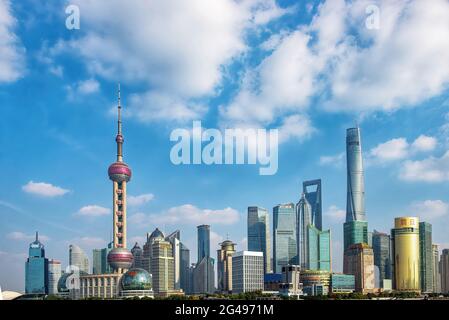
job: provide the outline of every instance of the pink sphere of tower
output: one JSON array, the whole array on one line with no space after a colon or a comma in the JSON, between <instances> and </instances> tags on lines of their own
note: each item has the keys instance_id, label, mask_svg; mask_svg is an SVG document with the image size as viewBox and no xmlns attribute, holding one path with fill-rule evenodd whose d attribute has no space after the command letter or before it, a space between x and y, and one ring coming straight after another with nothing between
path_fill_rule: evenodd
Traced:
<instances>
[{"instance_id":1,"label":"pink sphere of tower","mask_svg":"<svg viewBox=\"0 0 449 320\"><path fill-rule=\"evenodd\" d=\"M126 163L122 162L116 162L112 164L111 164L108 170L108 173L109 177L112 181L121 182L126 181L126 182L130 181L132 174L131 170Z\"/></svg>"},{"instance_id":2,"label":"pink sphere of tower","mask_svg":"<svg viewBox=\"0 0 449 320\"><path fill-rule=\"evenodd\" d=\"M128 269L132 266L133 260L133 256L131 252L125 248L113 248L109 253L107 257L108 262L110 266L111 266L113 270L124 269Z\"/></svg>"}]
</instances>

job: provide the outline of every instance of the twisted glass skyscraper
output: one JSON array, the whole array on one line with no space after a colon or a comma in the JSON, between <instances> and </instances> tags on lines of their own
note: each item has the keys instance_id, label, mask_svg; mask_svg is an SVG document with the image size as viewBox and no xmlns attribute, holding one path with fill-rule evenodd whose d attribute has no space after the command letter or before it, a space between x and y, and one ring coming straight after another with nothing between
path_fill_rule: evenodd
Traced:
<instances>
[{"instance_id":1,"label":"twisted glass skyscraper","mask_svg":"<svg viewBox=\"0 0 449 320\"><path fill-rule=\"evenodd\" d=\"M365 212L364 196L365 192L364 187L364 177L360 131L359 127L347 129L346 142L347 174L347 196L346 219L344 226L344 247L345 251L344 258L345 262L347 258L346 251L351 245L359 243L368 243L368 230ZM344 266L348 265L344 262ZM348 270L344 270L345 274Z\"/></svg>"}]
</instances>

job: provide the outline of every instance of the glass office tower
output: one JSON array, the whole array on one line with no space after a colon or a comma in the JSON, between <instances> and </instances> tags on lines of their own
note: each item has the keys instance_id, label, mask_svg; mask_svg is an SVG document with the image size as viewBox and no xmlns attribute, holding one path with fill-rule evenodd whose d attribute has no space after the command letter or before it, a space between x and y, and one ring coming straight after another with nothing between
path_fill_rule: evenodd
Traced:
<instances>
[{"instance_id":1,"label":"glass office tower","mask_svg":"<svg viewBox=\"0 0 449 320\"><path fill-rule=\"evenodd\" d=\"M374 255L374 265L379 268L379 280L381 288L383 284L383 280L387 279L391 279L392 275L391 274L390 247L390 237L388 234L380 232L374 230L372 239L372 243Z\"/></svg>"},{"instance_id":2,"label":"glass office tower","mask_svg":"<svg viewBox=\"0 0 449 320\"><path fill-rule=\"evenodd\" d=\"M253 206L248 208L247 224L248 250L251 251L263 252L264 256L264 273L272 273L271 262L271 253L270 236L269 215L267 210L263 208Z\"/></svg>"},{"instance_id":3,"label":"glass office tower","mask_svg":"<svg viewBox=\"0 0 449 320\"><path fill-rule=\"evenodd\" d=\"M26 262L25 267L25 293L44 294L48 293L48 260L45 256L45 249L43 244L39 240L37 231L35 241L30 244L29 249L29 256Z\"/></svg>"},{"instance_id":4,"label":"glass office tower","mask_svg":"<svg viewBox=\"0 0 449 320\"><path fill-rule=\"evenodd\" d=\"M318 230L322 231L322 207L321 184L321 179L315 179L317 180L303 181L303 192L307 200L311 207L311 224L315 226ZM314 192L309 189L315 187Z\"/></svg>"},{"instance_id":5,"label":"glass office tower","mask_svg":"<svg viewBox=\"0 0 449 320\"><path fill-rule=\"evenodd\" d=\"M210 257L210 226L208 225L199 225L201 226L197 226L198 246L198 264L205 257Z\"/></svg>"},{"instance_id":6,"label":"glass office tower","mask_svg":"<svg viewBox=\"0 0 449 320\"><path fill-rule=\"evenodd\" d=\"M292 202L287 204L279 204L273 208L273 246L274 248L273 253L274 273L282 273L282 266L285 266L289 264L297 265L297 253L296 230L296 219L295 206Z\"/></svg>"},{"instance_id":7,"label":"glass office tower","mask_svg":"<svg viewBox=\"0 0 449 320\"><path fill-rule=\"evenodd\" d=\"M344 260L347 260L346 251L352 244L363 243L368 244L368 225L365 214L364 193L365 195L364 178L360 129L357 127L347 129L346 142L347 174L347 196L346 217L346 221L344 224L344 248L345 252L344 256ZM347 273L346 269L343 273ZM348 265L346 262L344 266Z\"/></svg>"},{"instance_id":8,"label":"glass office tower","mask_svg":"<svg viewBox=\"0 0 449 320\"><path fill-rule=\"evenodd\" d=\"M422 292L429 293L433 292L433 261L432 238L432 224L425 222L419 222L419 232L420 254L420 270L421 290Z\"/></svg>"},{"instance_id":9,"label":"glass office tower","mask_svg":"<svg viewBox=\"0 0 449 320\"><path fill-rule=\"evenodd\" d=\"M324 231L321 230L314 225L313 210L307 198L305 193L303 193L300 200L296 206L296 213L297 247L297 258L302 269L315 270L320 270L331 271L331 266L330 235L330 230Z\"/></svg>"},{"instance_id":10,"label":"glass office tower","mask_svg":"<svg viewBox=\"0 0 449 320\"><path fill-rule=\"evenodd\" d=\"M420 292L420 254L419 231L419 219L416 217L401 217L399 218L395 218L395 228L391 230L392 244L392 254L394 261L394 289L400 291L409 291Z\"/></svg>"}]
</instances>

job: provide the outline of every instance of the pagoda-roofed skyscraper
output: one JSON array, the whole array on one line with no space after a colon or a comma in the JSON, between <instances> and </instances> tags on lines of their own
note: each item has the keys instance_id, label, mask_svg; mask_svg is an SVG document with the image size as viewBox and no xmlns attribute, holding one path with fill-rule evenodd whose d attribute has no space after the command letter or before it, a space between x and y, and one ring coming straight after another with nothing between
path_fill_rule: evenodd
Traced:
<instances>
[{"instance_id":1,"label":"pagoda-roofed skyscraper","mask_svg":"<svg viewBox=\"0 0 449 320\"><path fill-rule=\"evenodd\" d=\"M118 131L116 136L117 150L117 160L109 166L108 173L109 177L113 182L113 248L108 255L108 262L114 271L115 272L122 273L131 267L133 260L133 254L127 249L126 236L126 202L127 184L131 178L131 170L123 160L123 147L124 139L122 132L121 109L120 84L118 90Z\"/></svg>"}]
</instances>

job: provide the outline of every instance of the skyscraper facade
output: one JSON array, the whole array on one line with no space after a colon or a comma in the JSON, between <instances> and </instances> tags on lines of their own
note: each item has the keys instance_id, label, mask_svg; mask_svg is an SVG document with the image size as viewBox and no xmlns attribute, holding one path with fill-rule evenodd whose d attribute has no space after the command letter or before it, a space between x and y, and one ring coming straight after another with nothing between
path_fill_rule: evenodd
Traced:
<instances>
[{"instance_id":1,"label":"skyscraper facade","mask_svg":"<svg viewBox=\"0 0 449 320\"><path fill-rule=\"evenodd\" d=\"M248 250L251 251L263 252L264 256L264 272L268 273L272 272L271 259L270 227L269 224L269 214L267 210L263 208L253 206L248 208L247 226Z\"/></svg>"},{"instance_id":2,"label":"skyscraper facade","mask_svg":"<svg viewBox=\"0 0 449 320\"><path fill-rule=\"evenodd\" d=\"M390 237L388 234L380 232L374 229L372 240L372 246L374 254L374 265L378 267L379 271L379 282L382 286L383 280L387 279L391 279L392 275L391 274L390 247Z\"/></svg>"},{"instance_id":3,"label":"skyscraper facade","mask_svg":"<svg viewBox=\"0 0 449 320\"><path fill-rule=\"evenodd\" d=\"M217 269L218 287L218 291L227 293L232 292L232 256L235 252L235 245L237 245L228 239L220 244L221 249L217 250Z\"/></svg>"},{"instance_id":4,"label":"skyscraper facade","mask_svg":"<svg viewBox=\"0 0 449 320\"><path fill-rule=\"evenodd\" d=\"M48 293L48 260L45 256L45 250L44 245L40 242L38 236L37 231L35 241L32 242L29 247L29 255L25 265L25 293L44 294Z\"/></svg>"},{"instance_id":5,"label":"skyscraper facade","mask_svg":"<svg viewBox=\"0 0 449 320\"><path fill-rule=\"evenodd\" d=\"M152 273L153 289L155 294L161 296L165 296L174 290L174 262L172 244L161 237L157 237L153 242L152 247L151 267Z\"/></svg>"},{"instance_id":6,"label":"skyscraper facade","mask_svg":"<svg viewBox=\"0 0 449 320\"><path fill-rule=\"evenodd\" d=\"M313 217L313 210L304 192L296 206L297 259L299 260L299 264L303 269L331 271L330 230L323 231L315 226L316 218ZM315 180L312 182L319 183L319 184L315 195L311 197L313 201L317 198L321 199L321 180Z\"/></svg>"},{"instance_id":7,"label":"skyscraper facade","mask_svg":"<svg viewBox=\"0 0 449 320\"><path fill-rule=\"evenodd\" d=\"M204 256L200 262L196 264L193 270L192 277L192 292L196 294L211 294L215 292L215 281L214 264L214 260L210 257Z\"/></svg>"},{"instance_id":8,"label":"skyscraper facade","mask_svg":"<svg viewBox=\"0 0 449 320\"><path fill-rule=\"evenodd\" d=\"M400 291L409 291L420 292L420 253L419 230L419 219L416 217L401 217L399 218L395 218L395 228L391 230L392 244L392 254L394 266L394 277L393 281L394 289Z\"/></svg>"},{"instance_id":9,"label":"skyscraper facade","mask_svg":"<svg viewBox=\"0 0 449 320\"><path fill-rule=\"evenodd\" d=\"M180 232L181 231L177 230L172 233L166 237L166 241L170 242L172 247L172 252L174 268L174 289L178 291L181 287L181 260L180 262L181 254L181 249Z\"/></svg>"},{"instance_id":10,"label":"skyscraper facade","mask_svg":"<svg viewBox=\"0 0 449 320\"><path fill-rule=\"evenodd\" d=\"M89 273L89 261L88 257L85 253L79 246L72 244L69 247L69 264L70 266L74 266L78 268L80 272L87 273L85 274Z\"/></svg>"},{"instance_id":11,"label":"skyscraper facade","mask_svg":"<svg viewBox=\"0 0 449 320\"><path fill-rule=\"evenodd\" d=\"M205 257L210 257L210 226L208 225L201 225L197 227L198 251L198 256L197 254L198 259L198 263Z\"/></svg>"},{"instance_id":12,"label":"skyscraper facade","mask_svg":"<svg viewBox=\"0 0 449 320\"><path fill-rule=\"evenodd\" d=\"M433 262L432 239L432 224L425 222L419 222L419 233L420 255L420 270L421 290L422 292L429 293L433 292Z\"/></svg>"},{"instance_id":13,"label":"skyscraper facade","mask_svg":"<svg viewBox=\"0 0 449 320\"><path fill-rule=\"evenodd\" d=\"M143 247L142 262L142 268L147 271L151 274L151 263L152 249L152 245L155 239L160 238L165 238L165 236L157 227L151 234L147 232L147 237L146 242Z\"/></svg>"},{"instance_id":14,"label":"skyscraper facade","mask_svg":"<svg viewBox=\"0 0 449 320\"><path fill-rule=\"evenodd\" d=\"M311 224L315 226L318 230L322 231L322 206L321 183L321 179L315 179L317 180L303 181L303 192L307 200L311 207ZM309 189L312 188L312 190Z\"/></svg>"},{"instance_id":15,"label":"skyscraper facade","mask_svg":"<svg viewBox=\"0 0 449 320\"><path fill-rule=\"evenodd\" d=\"M366 293L372 292L375 288L374 256L373 249L365 243L358 243L350 246L347 250L346 255L345 266L345 270L347 270L347 274L351 274L355 276L355 290L359 292Z\"/></svg>"},{"instance_id":16,"label":"skyscraper facade","mask_svg":"<svg viewBox=\"0 0 449 320\"><path fill-rule=\"evenodd\" d=\"M123 161L123 148L124 138L122 134L121 104L120 85L118 86L118 129L115 141L117 145L117 158L115 162L109 166L108 171L109 178L113 183L113 241L113 248L108 255L108 262L115 273L124 273L131 267L133 260L133 256L127 248L127 221L126 217L127 213L127 183L130 181L132 174L130 167Z\"/></svg>"},{"instance_id":17,"label":"skyscraper facade","mask_svg":"<svg viewBox=\"0 0 449 320\"><path fill-rule=\"evenodd\" d=\"M297 265L297 254L296 231L296 219L295 206L292 202L287 204L279 204L273 208L273 246L274 248L273 253L274 273L282 273L282 266L293 264Z\"/></svg>"},{"instance_id":18,"label":"skyscraper facade","mask_svg":"<svg viewBox=\"0 0 449 320\"><path fill-rule=\"evenodd\" d=\"M346 138L347 181L347 196L346 217L346 221L344 224L344 261L347 259L346 254L346 249L350 247L351 245L359 243L364 243L368 244L368 227L365 212L365 207L364 198L365 194L364 181L364 176L360 130L359 127L347 129ZM344 266L348 266L350 264L344 262ZM347 273L346 268L343 273Z\"/></svg>"},{"instance_id":19,"label":"skyscraper facade","mask_svg":"<svg viewBox=\"0 0 449 320\"><path fill-rule=\"evenodd\" d=\"M62 274L61 271L61 262L57 260L51 259L49 260L48 261L48 294L50 295L54 295L58 294L58 286L59 278L60 280Z\"/></svg>"},{"instance_id":20,"label":"skyscraper facade","mask_svg":"<svg viewBox=\"0 0 449 320\"><path fill-rule=\"evenodd\" d=\"M441 291L441 280L440 263L439 248L437 244L433 244L432 247L433 259L433 292L438 293L442 292Z\"/></svg>"},{"instance_id":21,"label":"skyscraper facade","mask_svg":"<svg viewBox=\"0 0 449 320\"><path fill-rule=\"evenodd\" d=\"M142 248L138 245L137 241L134 246L131 250L131 252L133 256L133 261L131 269L132 268L142 268L142 257L143 253Z\"/></svg>"},{"instance_id":22,"label":"skyscraper facade","mask_svg":"<svg viewBox=\"0 0 449 320\"><path fill-rule=\"evenodd\" d=\"M316 270L331 271L331 249L330 245L331 239L331 234L330 230L321 231L314 226L310 224L307 228L308 242L308 260L305 265L305 268L311 270Z\"/></svg>"},{"instance_id":23,"label":"skyscraper facade","mask_svg":"<svg viewBox=\"0 0 449 320\"><path fill-rule=\"evenodd\" d=\"M442 252L440 262L441 283L441 292L444 293L449 293L449 249L443 249Z\"/></svg>"},{"instance_id":24,"label":"skyscraper facade","mask_svg":"<svg viewBox=\"0 0 449 320\"><path fill-rule=\"evenodd\" d=\"M189 272L190 266L190 251L187 246L186 246L182 243L179 245L181 246L180 253L180 286L182 290L186 293L190 293L191 292L190 283L190 270Z\"/></svg>"},{"instance_id":25,"label":"skyscraper facade","mask_svg":"<svg viewBox=\"0 0 449 320\"><path fill-rule=\"evenodd\" d=\"M263 270L264 261L262 252L243 251L232 254L232 291L235 293L262 291L264 287L264 268Z\"/></svg>"}]
</instances>

